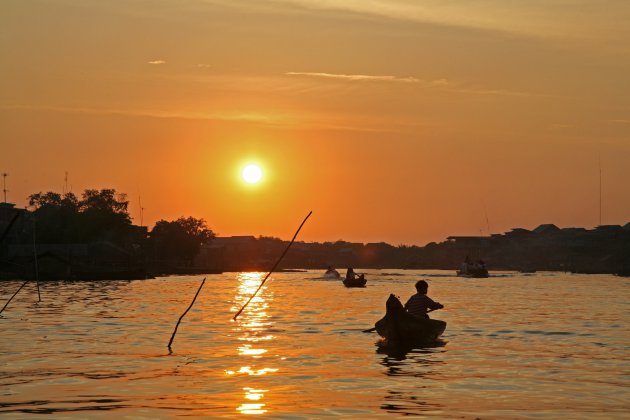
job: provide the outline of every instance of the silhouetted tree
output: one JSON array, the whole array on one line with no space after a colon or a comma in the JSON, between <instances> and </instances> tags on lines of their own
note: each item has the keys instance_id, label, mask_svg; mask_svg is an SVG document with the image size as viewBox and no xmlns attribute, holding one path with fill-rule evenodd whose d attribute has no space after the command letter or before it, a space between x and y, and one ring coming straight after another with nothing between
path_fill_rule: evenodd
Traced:
<instances>
[{"instance_id":1,"label":"silhouetted tree","mask_svg":"<svg viewBox=\"0 0 630 420\"><path fill-rule=\"evenodd\" d=\"M131 222L127 209L128 205L125 194L119 194L113 189L86 189L80 201L72 192L63 195L54 192L38 193L29 196L29 205L34 208L34 213L36 217L38 241L52 243L86 242L100 240L108 240L120 243L125 241Z\"/></svg>"},{"instance_id":2,"label":"silhouetted tree","mask_svg":"<svg viewBox=\"0 0 630 420\"><path fill-rule=\"evenodd\" d=\"M123 242L128 229L131 224L131 219L128 213L128 201L125 194L116 192L115 189L86 189L82 195L82 199L78 203L79 207L81 232L80 236L87 241L103 239L115 242Z\"/></svg>"},{"instance_id":3,"label":"silhouetted tree","mask_svg":"<svg viewBox=\"0 0 630 420\"><path fill-rule=\"evenodd\" d=\"M29 206L33 207L37 210L43 207L62 207L76 211L78 210L78 201L76 196L72 193L67 193L63 195L54 192L40 193L29 195Z\"/></svg>"},{"instance_id":4,"label":"silhouetted tree","mask_svg":"<svg viewBox=\"0 0 630 420\"><path fill-rule=\"evenodd\" d=\"M79 206L77 198L73 193L68 193L64 195L52 192L40 193L29 195L29 206L33 207L35 217L37 233L37 240L40 242L55 243L67 243L76 241L76 231L79 220L78 210Z\"/></svg>"},{"instance_id":5,"label":"silhouetted tree","mask_svg":"<svg viewBox=\"0 0 630 420\"><path fill-rule=\"evenodd\" d=\"M158 221L150 233L150 238L153 244L155 250L156 258L167 261L174 262L173 260L185 261L186 265L191 265L194 258L199 251L201 244L207 242L215 237L214 233L207 225L205 219L197 219L193 217L181 217L174 221L168 221L162 220Z\"/></svg>"}]
</instances>

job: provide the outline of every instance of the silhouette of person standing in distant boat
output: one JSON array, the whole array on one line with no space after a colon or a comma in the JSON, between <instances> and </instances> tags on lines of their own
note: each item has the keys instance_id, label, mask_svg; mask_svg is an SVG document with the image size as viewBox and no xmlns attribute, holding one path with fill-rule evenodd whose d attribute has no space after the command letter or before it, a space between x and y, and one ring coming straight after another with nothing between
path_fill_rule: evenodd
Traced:
<instances>
[{"instance_id":1,"label":"silhouette of person standing in distant boat","mask_svg":"<svg viewBox=\"0 0 630 420\"><path fill-rule=\"evenodd\" d=\"M348 267L345 279L350 281L353 280L359 279L362 280L364 279L364 274L357 275L351 267Z\"/></svg>"},{"instance_id":2,"label":"silhouette of person standing in distant boat","mask_svg":"<svg viewBox=\"0 0 630 420\"><path fill-rule=\"evenodd\" d=\"M419 280L415 285L417 293L410 297L406 304L403 307L412 315L424 318L429 318L427 313L431 311L444 308L444 306L438 302L433 301L430 297L427 296L428 290L428 283L424 280Z\"/></svg>"}]
</instances>

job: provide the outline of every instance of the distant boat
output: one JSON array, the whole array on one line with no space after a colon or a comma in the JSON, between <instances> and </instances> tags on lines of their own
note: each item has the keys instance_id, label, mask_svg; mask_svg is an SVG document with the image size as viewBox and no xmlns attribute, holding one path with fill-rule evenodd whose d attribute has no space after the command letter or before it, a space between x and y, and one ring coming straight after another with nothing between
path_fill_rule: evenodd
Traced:
<instances>
[{"instance_id":1,"label":"distant boat","mask_svg":"<svg viewBox=\"0 0 630 420\"><path fill-rule=\"evenodd\" d=\"M440 335L444 332L447 324L445 321L418 317L410 314L406 311L398 298L391 293L386 302L386 313L384 317L375 323L375 328L379 335L385 339L385 346L391 346L412 347L431 343L436 341Z\"/></svg>"},{"instance_id":2,"label":"distant boat","mask_svg":"<svg viewBox=\"0 0 630 420\"><path fill-rule=\"evenodd\" d=\"M332 279L337 280L341 278L340 273L336 270L332 268L328 268L324 275L323 274L323 278L328 279Z\"/></svg>"},{"instance_id":3,"label":"distant boat","mask_svg":"<svg viewBox=\"0 0 630 420\"><path fill-rule=\"evenodd\" d=\"M347 287L365 287L367 282L363 273L355 278L346 278L343 280L343 284Z\"/></svg>"},{"instance_id":4,"label":"distant boat","mask_svg":"<svg viewBox=\"0 0 630 420\"><path fill-rule=\"evenodd\" d=\"M479 268L477 269L469 269L465 271L459 270L457 270L457 276L461 277L474 278L487 278L489 277L489 273L487 269L483 268Z\"/></svg>"},{"instance_id":5,"label":"distant boat","mask_svg":"<svg viewBox=\"0 0 630 420\"><path fill-rule=\"evenodd\" d=\"M461 277L476 278L485 278L489 277L489 273L485 266L485 263L481 260L475 263L471 262L467 257L466 260L462 264L460 270L456 271L457 276Z\"/></svg>"}]
</instances>

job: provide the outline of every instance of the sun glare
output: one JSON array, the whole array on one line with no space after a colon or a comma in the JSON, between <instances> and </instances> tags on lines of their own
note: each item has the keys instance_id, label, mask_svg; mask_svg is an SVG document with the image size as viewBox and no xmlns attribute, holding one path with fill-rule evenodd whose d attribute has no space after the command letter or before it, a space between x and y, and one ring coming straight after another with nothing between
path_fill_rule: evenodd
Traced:
<instances>
[{"instance_id":1,"label":"sun glare","mask_svg":"<svg viewBox=\"0 0 630 420\"><path fill-rule=\"evenodd\" d=\"M244 168L242 172L242 176L244 181L250 184L255 184L259 182L262 178L263 174L261 168L257 165L253 164L249 164Z\"/></svg>"}]
</instances>

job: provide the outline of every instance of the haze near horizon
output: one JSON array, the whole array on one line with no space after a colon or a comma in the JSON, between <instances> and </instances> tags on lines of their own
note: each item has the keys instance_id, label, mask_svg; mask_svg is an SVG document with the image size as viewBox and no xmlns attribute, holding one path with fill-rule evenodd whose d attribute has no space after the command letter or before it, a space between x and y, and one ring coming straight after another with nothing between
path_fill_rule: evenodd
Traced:
<instances>
[{"instance_id":1,"label":"haze near horizon","mask_svg":"<svg viewBox=\"0 0 630 420\"><path fill-rule=\"evenodd\" d=\"M0 172L7 173L7 201L25 207L29 193L64 190L65 171L69 173L68 188L77 194L87 188L112 188L128 194L133 222L139 223L142 204L145 225L182 216L203 217L218 235L265 235L287 239L310 209L314 213L298 238L307 241L383 242L421 245L453 235L474 235L503 232L515 227L533 228L543 223L590 228L599 224L601 190L601 224L624 224L630 221L629 167L630 143L630 29L630 3L623 1L561 0L519 2L491 0L462 1L348 0L199 0L183 1L7 0L0 7ZM257 182L245 182L241 173L247 164L257 164L262 173Z\"/></svg>"}]
</instances>

